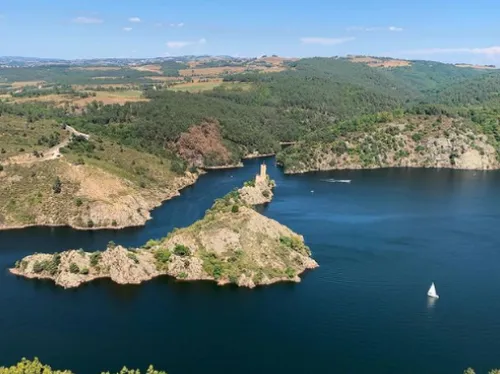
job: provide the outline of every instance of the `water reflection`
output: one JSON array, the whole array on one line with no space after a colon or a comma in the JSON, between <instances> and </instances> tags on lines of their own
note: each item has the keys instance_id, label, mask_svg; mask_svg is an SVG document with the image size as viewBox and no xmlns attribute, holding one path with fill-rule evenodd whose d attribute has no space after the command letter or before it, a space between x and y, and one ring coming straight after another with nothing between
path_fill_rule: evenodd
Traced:
<instances>
[{"instance_id":1,"label":"water reflection","mask_svg":"<svg viewBox=\"0 0 500 374\"><path fill-rule=\"evenodd\" d=\"M436 298L428 297L427 298L427 308L430 310L434 309L437 299Z\"/></svg>"}]
</instances>

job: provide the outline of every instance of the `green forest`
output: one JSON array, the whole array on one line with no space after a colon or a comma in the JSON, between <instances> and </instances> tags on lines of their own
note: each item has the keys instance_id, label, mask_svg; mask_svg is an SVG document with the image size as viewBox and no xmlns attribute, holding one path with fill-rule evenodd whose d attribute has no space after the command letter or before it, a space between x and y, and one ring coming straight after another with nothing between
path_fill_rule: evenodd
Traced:
<instances>
[{"instance_id":1,"label":"green forest","mask_svg":"<svg viewBox=\"0 0 500 374\"><path fill-rule=\"evenodd\" d=\"M26 117L28 121L45 118L54 118L85 132L92 133L144 151L157 154L164 153L169 143L173 142L191 126L212 118L220 122L224 139L243 154L248 152L273 153L280 151L280 142L295 142L299 141L330 142L346 132L359 131L370 131L370 127L409 114L459 116L472 120L489 136L500 142L498 120L500 107L497 96L500 91L500 72L496 70L481 70L428 61L412 61L410 66L391 68L375 68L343 58L309 58L287 63L287 71L266 74L251 72L224 76L225 82L247 82L251 89L239 89L238 85L221 87L198 93L176 92L163 88L145 88L144 95L150 101L109 105L93 102L81 113L73 113L67 108L56 108L40 103L0 103L0 111ZM60 85L88 82L97 72L58 66L39 68L13 68L0 70L0 82L10 82L16 80L42 80ZM98 72L104 76L115 77L120 81L132 82L145 76L144 72L117 66L117 70ZM162 64L163 71L170 76L176 76L185 63L171 63Z\"/></svg>"}]
</instances>

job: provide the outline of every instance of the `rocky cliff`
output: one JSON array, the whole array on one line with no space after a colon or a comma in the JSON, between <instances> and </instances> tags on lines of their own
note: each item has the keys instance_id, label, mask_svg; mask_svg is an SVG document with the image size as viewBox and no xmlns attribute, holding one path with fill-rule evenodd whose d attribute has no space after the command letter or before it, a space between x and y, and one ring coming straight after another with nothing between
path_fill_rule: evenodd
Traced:
<instances>
[{"instance_id":1,"label":"rocky cliff","mask_svg":"<svg viewBox=\"0 0 500 374\"><path fill-rule=\"evenodd\" d=\"M338 137L334 142L324 142L320 141L298 144L284 151L279 157L279 161L283 164L286 173L300 173L309 171L343 169L368 169L390 167L414 167L437 168L470 169L487 170L500 168L498 153L494 143L477 129L461 120L444 117L412 117L397 122L380 125L370 132L352 133Z\"/></svg>"},{"instance_id":2,"label":"rocky cliff","mask_svg":"<svg viewBox=\"0 0 500 374\"><path fill-rule=\"evenodd\" d=\"M243 187L244 194L236 190L216 201L203 218L187 228L175 230L162 240L150 240L143 248L128 249L111 243L104 252L87 253L82 250L71 250L58 254L35 254L21 259L10 271L14 274L30 278L52 279L56 284L66 288L76 287L83 283L99 278L109 278L118 284L137 284L160 275L168 275L180 280L211 280L220 285L231 283L244 287L252 287L284 281L300 282L299 275L307 269L313 269L319 265L311 258L311 252L304 242L303 238L285 226L256 212L249 202L255 200L244 197L247 193L251 196L271 188L271 181L264 190L264 184L260 182L253 186Z\"/></svg>"}]
</instances>

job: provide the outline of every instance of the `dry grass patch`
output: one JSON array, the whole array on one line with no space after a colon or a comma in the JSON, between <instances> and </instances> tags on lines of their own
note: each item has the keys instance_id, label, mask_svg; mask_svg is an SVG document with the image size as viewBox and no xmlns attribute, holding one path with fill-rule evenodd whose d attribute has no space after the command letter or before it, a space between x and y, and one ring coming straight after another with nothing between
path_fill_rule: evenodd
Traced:
<instances>
[{"instance_id":1,"label":"dry grass patch","mask_svg":"<svg viewBox=\"0 0 500 374\"><path fill-rule=\"evenodd\" d=\"M145 77L145 79L162 82L168 82L183 81L183 77L175 77L157 76L147 76L149 77Z\"/></svg>"},{"instance_id":2,"label":"dry grass patch","mask_svg":"<svg viewBox=\"0 0 500 374\"><path fill-rule=\"evenodd\" d=\"M363 63L371 67L378 67L387 68L398 67L411 66L411 62L406 60L390 59L380 59L372 57L366 56L350 56L349 59L352 62L359 63Z\"/></svg>"},{"instance_id":3,"label":"dry grass patch","mask_svg":"<svg viewBox=\"0 0 500 374\"><path fill-rule=\"evenodd\" d=\"M150 72L160 74L162 74L162 67L159 65L144 65L142 66L131 66L131 68L136 70L139 71L146 72Z\"/></svg>"},{"instance_id":4,"label":"dry grass patch","mask_svg":"<svg viewBox=\"0 0 500 374\"><path fill-rule=\"evenodd\" d=\"M96 96L81 99L77 98L72 100L73 104L81 107L86 105L93 101L97 101L102 102L105 104L118 104L122 105L128 102L150 101L144 97L142 91L138 90L127 90L125 91L96 91Z\"/></svg>"},{"instance_id":5,"label":"dry grass patch","mask_svg":"<svg viewBox=\"0 0 500 374\"><path fill-rule=\"evenodd\" d=\"M44 81L16 81L9 84L13 87L11 88L21 88L27 86L36 86L41 85L47 83Z\"/></svg>"},{"instance_id":6,"label":"dry grass patch","mask_svg":"<svg viewBox=\"0 0 500 374\"><path fill-rule=\"evenodd\" d=\"M455 64L456 67L466 68L481 69L497 69L497 67L493 65L482 65L464 64Z\"/></svg>"},{"instance_id":7,"label":"dry grass patch","mask_svg":"<svg viewBox=\"0 0 500 374\"><path fill-rule=\"evenodd\" d=\"M200 68L188 69L182 69L178 71L181 76L218 76L226 74L237 73L241 73L247 70L249 68L242 66L230 67L228 66L223 67Z\"/></svg>"},{"instance_id":8,"label":"dry grass patch","mask_svg":"<svg viewBox=\"0 0 500 374\"><path fill-rule=\"evenodd\" d=\"M122 68L118 66L90 66L86 67L74 67L70 68L70 70L74 70L93 71L112 71L121 70Z\"/></svg>"},{"instance_id":9,"label":"dry grass patch","mask_svg":"<svg viewBox=\"0 0 500 374\"><path fill-rule=\"evenodd\" d=\"M37 97L24 97L18 98L8 95L4 97L12 102L18 103L29 102L43 102L52 103L57 106L70 105L75 105L78 107L83 107L94 101L98 101L107 104L118 104L122 105L128 102L148 101L149 99L143 97L142 91L131 89L132 90L118 91L95 91L96 96L92 96L85 98L81 98L68 95L60 95L54 94Z\"/></svg>"}]
</instances>

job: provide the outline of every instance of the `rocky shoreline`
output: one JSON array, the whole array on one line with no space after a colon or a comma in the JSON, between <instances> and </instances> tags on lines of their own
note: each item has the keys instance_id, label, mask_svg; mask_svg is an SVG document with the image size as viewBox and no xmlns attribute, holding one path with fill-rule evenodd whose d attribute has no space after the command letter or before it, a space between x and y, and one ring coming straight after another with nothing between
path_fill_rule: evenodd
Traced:
<instances>
[{"instance_id":1,"label":"rocky shoreline","mask_svg":"<svg viewBox=\"0 0 500 374\"><path fill-rule=\"evenodd\" d=\"M80 250L71 250L54 254L34 254L26 257L17 262L10 272L15 275L33 279L50 279L63 288L72 288L99 278L108 278L119 284L138 284L158 276L167 275L183 281L210 280L220 285L231 284L249 288L281 282L300 282L300 274L307 270L316 268L318 264L311 257L311 252L304 242L303 237L281 224L256 212L253 205L271 202L274 184L265 173L265 166L254 181L216 201L203 218L186 228L175 230L164 239L148 241L142 248L126 248L110 243L104 251L91 253Z\"/></svg>"},{"instance_id":2,"label":"rocky shoreline","mask_svg":"<svg viewBox=\"0 0 500 374\"><path fill-rule=\"evenodd\" d=\"M204 173L202 170L197 173L186 173L186 175L177 178L174 183L174 187L165 191L160 191L154 194L148 199L144 199L145 203L138 208L144 211L146 214L140 216L136 222L128 222L127 224L107 225L100 225L96 223L91 227L78 225L74 222L56 223L49 222L50 217L46 217L48 222L38 222L33 224L17 225L12 225L0 223L0 231L24 229L31 227L69 227L73 229L82 231L103 230L119 230L131 227L137 227L144 226L151 217L150 213L154 209L162 205L164 202L180 195L180 191L194 184L198 179L200 175ZM103 220L110 221L110 219L105 219ZM135 199L136 203L139 200Z\"/></svg>"},{"instance_id":3,"label":"rocky shoreline","mask_svg":"<svg viewBox=\"0 0 500 374\"><path fill-rule=\"evenodd\" d=\"M334 142L318 142L310 144L293 146L278 156L278 161L284 168L285 174L299 174L313 171L374 169L387 168L441 168L463 170L495 170L500 169L500 157L494 145L488 136L465 124L450 118L430 118L426 120L421 118L408 119L406 123L394 123L382 125L370 133L354 133L338 139Z\"/></svg>"}]
</instances>

